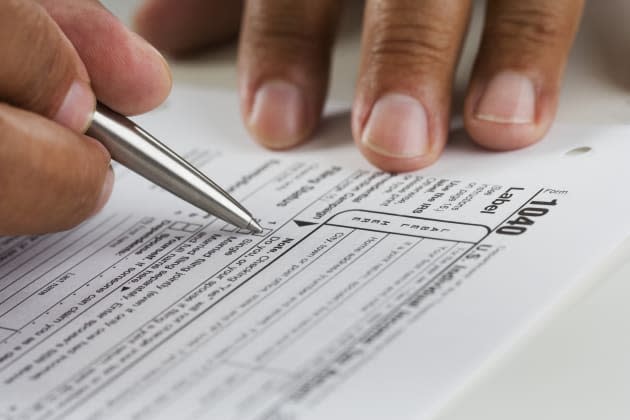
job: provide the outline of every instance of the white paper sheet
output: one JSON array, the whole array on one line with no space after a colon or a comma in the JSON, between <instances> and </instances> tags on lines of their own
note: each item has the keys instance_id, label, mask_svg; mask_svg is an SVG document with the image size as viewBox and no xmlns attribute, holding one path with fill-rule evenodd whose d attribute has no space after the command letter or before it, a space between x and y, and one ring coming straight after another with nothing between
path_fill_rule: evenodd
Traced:
<instances>
[{"instance_id":1,"label":"white paper sheet","mask_svg":"<svg viewBox=\"0 0 630 420\"><path fill-rule=\"evenodd\" d=\"M323 139L287 156L263 152L247 140L240 127L233 93L179 91L163 109L140 119L148 129L174 146L229 190L259 217L265 232L261 235L244 234L202 213L118 166L115 194L103 213L72 231L38 237L0 238L0 419L383 419L426 419L436 412L486 361L525 332L628 236L630 203L623 187L629 177L630 127L557 127L545 142L525 150L500 154L478 150L459 134L440 163L420 173L395 176L370 171L354 153L344 125L335 120L324 125ZM236 155L217 151L217 147L239 151Z\"/></svg>"}]
</instances>

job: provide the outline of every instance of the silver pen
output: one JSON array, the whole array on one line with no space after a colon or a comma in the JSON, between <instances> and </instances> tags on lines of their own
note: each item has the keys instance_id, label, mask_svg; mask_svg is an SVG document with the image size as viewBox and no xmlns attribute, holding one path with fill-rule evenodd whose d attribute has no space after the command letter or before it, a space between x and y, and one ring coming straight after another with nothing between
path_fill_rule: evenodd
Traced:
<instances>
[{"instance_id":1,"label":"silver pen","mask_svg":"<svg viewBox=\"0 0 630 420\"><path fill-rule=\"evenodd\" d=\"M111 110L102 104L98 104L91 123L86 134L102 143L109 151L113 159L145 178L202 210L240 228L256 233L262 233L262 229L247 210L226 192L196 168L129 119Z\"/></svg>"}]
</instances>

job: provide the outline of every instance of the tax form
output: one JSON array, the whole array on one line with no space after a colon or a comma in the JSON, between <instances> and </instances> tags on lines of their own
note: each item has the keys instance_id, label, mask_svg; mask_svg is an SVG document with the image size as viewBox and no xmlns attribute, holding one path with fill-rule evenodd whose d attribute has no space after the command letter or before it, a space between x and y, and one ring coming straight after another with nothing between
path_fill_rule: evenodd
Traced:
<instances>
[{"instance_id":1,"label":"tax form","mask_svg":"<svg viewBox=\"0 0 630 420\"><path fill-rule=\"evenodd\" d=\"M49 235L0 238L0 420L60 419L423 419L431 417L492 358L525 334L572 291L584 286L584 278L630 234L630 202L623 184L629 179L630 127L556 127L545 142L525 150L502 154L481 151L457 136L440 164L415 174L392 175L337 161L335 156L315 153L290 156L253 151L236 155L215 150L208 137L234 141L220 121L203 119L190 110L219 113L237 102L232 94L181 92L163 109L143 118L143 125L162 139L180 138L171 144L251 209L265 230L261 235L247 234L201 212L120 167L116 167L117 184L110 203L102 213L73 230Z\"/></svg>"}]
</instances>

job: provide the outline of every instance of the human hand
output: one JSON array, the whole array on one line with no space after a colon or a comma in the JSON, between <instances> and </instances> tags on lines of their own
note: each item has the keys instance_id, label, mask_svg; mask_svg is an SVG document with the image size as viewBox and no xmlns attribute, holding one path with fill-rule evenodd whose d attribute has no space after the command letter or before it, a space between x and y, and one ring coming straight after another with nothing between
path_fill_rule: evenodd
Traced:
<instances>
[{"instance_id":1,"label":"human hand","mask_svg":"<svg viewBox=\"0 0 630 420\"><path fill-rule=\"evenodd\" d=\"M156 50L138 36L131 33L95 0L3 0L0 4L0 57L3 63L0 67L0 235L11 235L48 232L70 228L96 212L103 206L111 193L113 174L109 166L110 155L100 143L83 135L89 124L97 98L118 111L129 114L144 112L158 105L168 94L171 84L169 68Z\"/></svg>"},{"instance_id":2,"label":"human hand","mask_svg":"<svg viewBox=\"0 0 630 420\"><path fill-rule=\"evenodd\" d=\"M159 48L175 53L195 49L227 39L238 32L243 13L239 53L240 88L244 119L251 132L262 144L275 149L288 148L301 142L312 133L320 117L327 89L331 50L343 2L338 0L253 0L249 1L189 0L146 0L136 18L136 24L142 34ZM358 147L373 164L387 171L409 171L429 165L439 157L447 141L453 75L470 15L472 0L366 0L361 62L352 119L353 134ZM548 129L555 115L562 75L583 8L583 0L488 0L485 30L466 98L464 117L466 129L474 140L487 148L503 150L523 147L540 139Z\"/></svg>"}]
</instances>

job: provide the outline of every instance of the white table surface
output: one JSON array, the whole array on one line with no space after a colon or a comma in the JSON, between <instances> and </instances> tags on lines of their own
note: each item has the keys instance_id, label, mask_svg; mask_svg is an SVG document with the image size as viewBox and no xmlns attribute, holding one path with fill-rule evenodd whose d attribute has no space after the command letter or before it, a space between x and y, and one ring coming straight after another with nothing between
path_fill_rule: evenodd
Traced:
<instances>
[{"instance_id":1,"label":"white table surface","mask_svg":"<svg viewBox=\"0 0 630 420\"><path fill-rule=\"evenodd\" d=\"M630 242L594 276L591 288L577 295L557 311L553 317L507 355L496 361L459 394L440 416L441 420L466 419L502 420L507 419L630 419ZM571 56L558 112L558 121L567 123L630 124L630 2L623 0L599 0L588 3L583 23ZM234 45L183 61L171 61L175 84L188 84L209 88L236 89ZM354 88L359 46L360 1L350 0L335 55L330 99L351 102ZM457 78L458 93L463 91L479 37L483 3L478 2L469 40L464 52ZM127 22L139 0L105 0L106 6Z\"/></svg>"}]
</instances>

